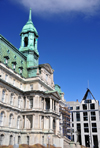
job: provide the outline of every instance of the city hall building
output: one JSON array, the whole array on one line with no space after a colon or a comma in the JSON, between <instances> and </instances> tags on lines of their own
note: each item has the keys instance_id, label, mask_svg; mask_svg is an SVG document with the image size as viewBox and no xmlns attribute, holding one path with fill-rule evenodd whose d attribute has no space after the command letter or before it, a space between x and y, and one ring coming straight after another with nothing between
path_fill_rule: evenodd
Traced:
<instances>
[{"instance_id":1,"label":"city hall building","mask_svg":"<svg viewBox=\"0 0 100 148\"><path fill-rule=\"evenodd\" d=\"M57 84L55 89L53 78L53 74L54 70L52 68L49 64L41 64L40 66L38 62L39 58L39 53L37 47L38 37L38 33L32 22L31 17L31 10L30 8L29 19L26 24L22 29L20 34L21 40L21 44L19 50L13 46L10 42L1 35L0 36L0 145L12 145L16 143L20 144L24 143L30 145L38 143L46 145L48 142L53 145L54 144L57 146L63 146L63 140L56 135L60 135L59 130L59 121L60 117L59 106L59 100L64 102L64 94L57 91Z\"/></svg>"},{"instance_id":2,"label":"city hall building","mask_svg":"<svg viewBox=\"0 0 100 148\"><path fill-rule=\"evenodd\" d=\"M87 147L96 148L100 148L100 110L99 101L95 99L93 95L89 89L88 88L81 102L78 102L78 99L76 102L72 101L73 102L66 102L70 104L71 116L71 121L72 135L72 139L76 144L77 140L81 145L83 145ZM77 137L78 135L78 139Z\"/></svg>"}]
</instances>

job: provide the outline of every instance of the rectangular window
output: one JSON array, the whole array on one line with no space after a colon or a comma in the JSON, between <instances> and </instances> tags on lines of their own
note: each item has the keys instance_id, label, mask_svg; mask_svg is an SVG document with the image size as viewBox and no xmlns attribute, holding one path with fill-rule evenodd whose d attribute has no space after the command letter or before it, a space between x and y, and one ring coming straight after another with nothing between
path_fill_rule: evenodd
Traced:
<instances>
[{"instance_id":1,"label":"rectangular window","mask_svg":"<svg viewBox=\"0 0 100 148\"><path fill-rule=\"evenodd\" d=\"M5 77L5 81L8 81L8 75L6 73Z\"/></svg>"},{"instance_id":2,"label":"rectangular window","mask_svg":"<svg viewBox=\"0 0 100 148\"><path fill-rule=\"evenodd\" d=\"M80 134L81 132L81 125L79 124L77 124L77 130Z\"/></svg>"},{"instance_id":3,"label":"rectangular window","mask_svg":"<svg viewBox=\"0 0 100 148\"><path fill-rule=\"evenodd\" d=\"M13 85L15 86L15 78L13 81Z\"/></svg>"},{"instance_id":4,"label":"rectangular window","mask_svg":"<svg viewBox=\"0 0 100 148\"><path fill-rule=\"evenodd\" d=\"M22 89L22 84L20 82L20 89Z\"/></svg>"},{"instance_id":5,"label":"rectangular window","mask_svg":"<svg viewBox=\"0 0 100 148\"><path fill-rule=\"evenodd\" d=\"M76 121L80 121L80 112L76 112Z\"/></svg>"},{"instance_id":6,"label":"rectangular window","mask_svg":"<svg viewBox=\"0 0 100 148\"><path fill-rule=\"evenodd\" d=\"M33 99L30 99L30 109L34 108L33 107Z\"/></svg>"},{"instance_id":7,"label":"rectangular window","mask_svg":"<svg viewBox=\"0 0 100 148\"><path fill-rule=\"evenodd\" d=\"M83 121L88 121L88 113L87 112L83 112Z\"/></svg>"},{"instance_id":8,"label":"rectangular window","mask_svg":"<svg viewBox=\"0 0 100 148\"><path fill-rule=\"evenodd\" d=\"M91 104L90 105L90 109L95 109L95 104L93 103Z\"/></svg>"},{"instance_id":9,"label":"rectangular window","mask_svg":"<svg viewBox=\"0 0 100 148\"><path fill-rule=\"evenodd\" d=\"M73 110L73 107L70 107L70 110Z\"/></svg>"},{"instance_id":10,"label":"rectangular window","mask_svg":"<svg viewBox=\"0 0 100 148\"><path fill-rule=\"evenodd\" d=\"M30 90L33 90L33 84L30 85Z\"/></svg>"},{"instance_id":11,"label":"rectangular window","mask_svg":"<svg viewBox=\"0 0 100 148\"><path fill-rule=\"evenodd\" d=\"M76 110L79 110L80 108L80 106L76 106Z\"/></svg>"},{"instance_id":12,"label":"rectangular window","mask_svg":"<svg viewBox=\"0 0 100 148\"><path fill-rule=\"evenodd\" d=\"M92 132L97 132L97 128L96 123L92 123Z\"/></svg>"},{"instance_id":13,"label":"rectangular window","mask_svg":"<svg viewBox=\"0 0 100 148\"><path fill-rule=\"evenodd\" d=\"M83 104L83 110L87 110L87 104Z\"/></svg>"},{"instance_id":14,"label":"rectangular window","mask_svg":"<svg viewBox=\"0 0 100 148\"><path fill-rule=\"evenodd\" d=\"M96 120L96 117L95 112L91 112L91 120L94 121Z\"/></svg>"},{"instance_id":15,"label":"rectangular window","mask_svg":"<svg viewBox=\"0 0 100 148\"><path fill-rule=\"evenodd\" d=\"M89 133L88 123L84 123L84 132Z\"/></svg>"}]
</instances>

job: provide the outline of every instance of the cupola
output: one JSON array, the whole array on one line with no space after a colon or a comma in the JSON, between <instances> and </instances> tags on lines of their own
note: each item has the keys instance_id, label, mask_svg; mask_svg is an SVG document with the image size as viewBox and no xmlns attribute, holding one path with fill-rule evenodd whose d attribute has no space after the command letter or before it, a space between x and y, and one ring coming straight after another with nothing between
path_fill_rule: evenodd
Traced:
<instances>
[{"instance_id":1,"label":"cupola","mask_svg":"<svg viewBox=\"0 0 100 148\"><path fill-rule=\"evenodd\" d=\"M27 57L27 64L28 76L31 77L36 76L37 70L38 65L39 53L37 49L38 35L38 33L36 29L33 24L31 16L32 16L31 13L31 8L29 14L29 19L25 26L22 29L21 34L20 32L21 40L21 44L19 50L21 52Z\"/></svg>"}]
</instances>

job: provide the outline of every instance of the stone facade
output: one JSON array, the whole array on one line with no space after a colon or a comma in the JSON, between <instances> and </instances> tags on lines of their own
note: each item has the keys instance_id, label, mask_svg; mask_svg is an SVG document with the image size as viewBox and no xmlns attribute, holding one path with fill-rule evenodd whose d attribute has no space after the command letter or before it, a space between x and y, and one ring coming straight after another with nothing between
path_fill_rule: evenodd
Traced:
<instances>
[{"instance_id":1,"label":"stone facade","mask_svg":"<svg viewBox=\"0 0 100 148\"><path fill-rule=\"evenodd\" d=\"M38 143L45 145L49 143L53 145L54 144L58 146L63 148L64 143L63 138L58 137L59 133L59 122L60 118L59 105L59 101L63 100L64 102L64 97L63 93L55 89L53 78L53 73L54 71L49 64L43 64L39 65L38 63L39 53L37 49L37 42L38 34L35 28L31 19L31 11L30 9L29 20L23 28L21 34L21 46L19 50L14 47L10 42L1 35L0 36L0 145L14 145L15 143L22 144L22 143L31 145Z\"/></svg>"}]
</instances>

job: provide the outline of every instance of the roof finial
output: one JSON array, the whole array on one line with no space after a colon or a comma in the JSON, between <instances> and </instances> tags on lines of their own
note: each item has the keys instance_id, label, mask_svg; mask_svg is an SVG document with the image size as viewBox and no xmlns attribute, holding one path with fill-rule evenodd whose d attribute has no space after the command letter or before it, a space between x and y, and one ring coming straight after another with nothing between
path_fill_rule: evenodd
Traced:
<instances>
[{"instance_id":1,"label":"roof finial","mask_svg":"<svg viewBox=\"0 0 100 148\"><path fill-rule=\"evenodd\" d=\"M31 21L31 9L30 7L29 17L29 21Z\"/></svg>"}]
</instances>

